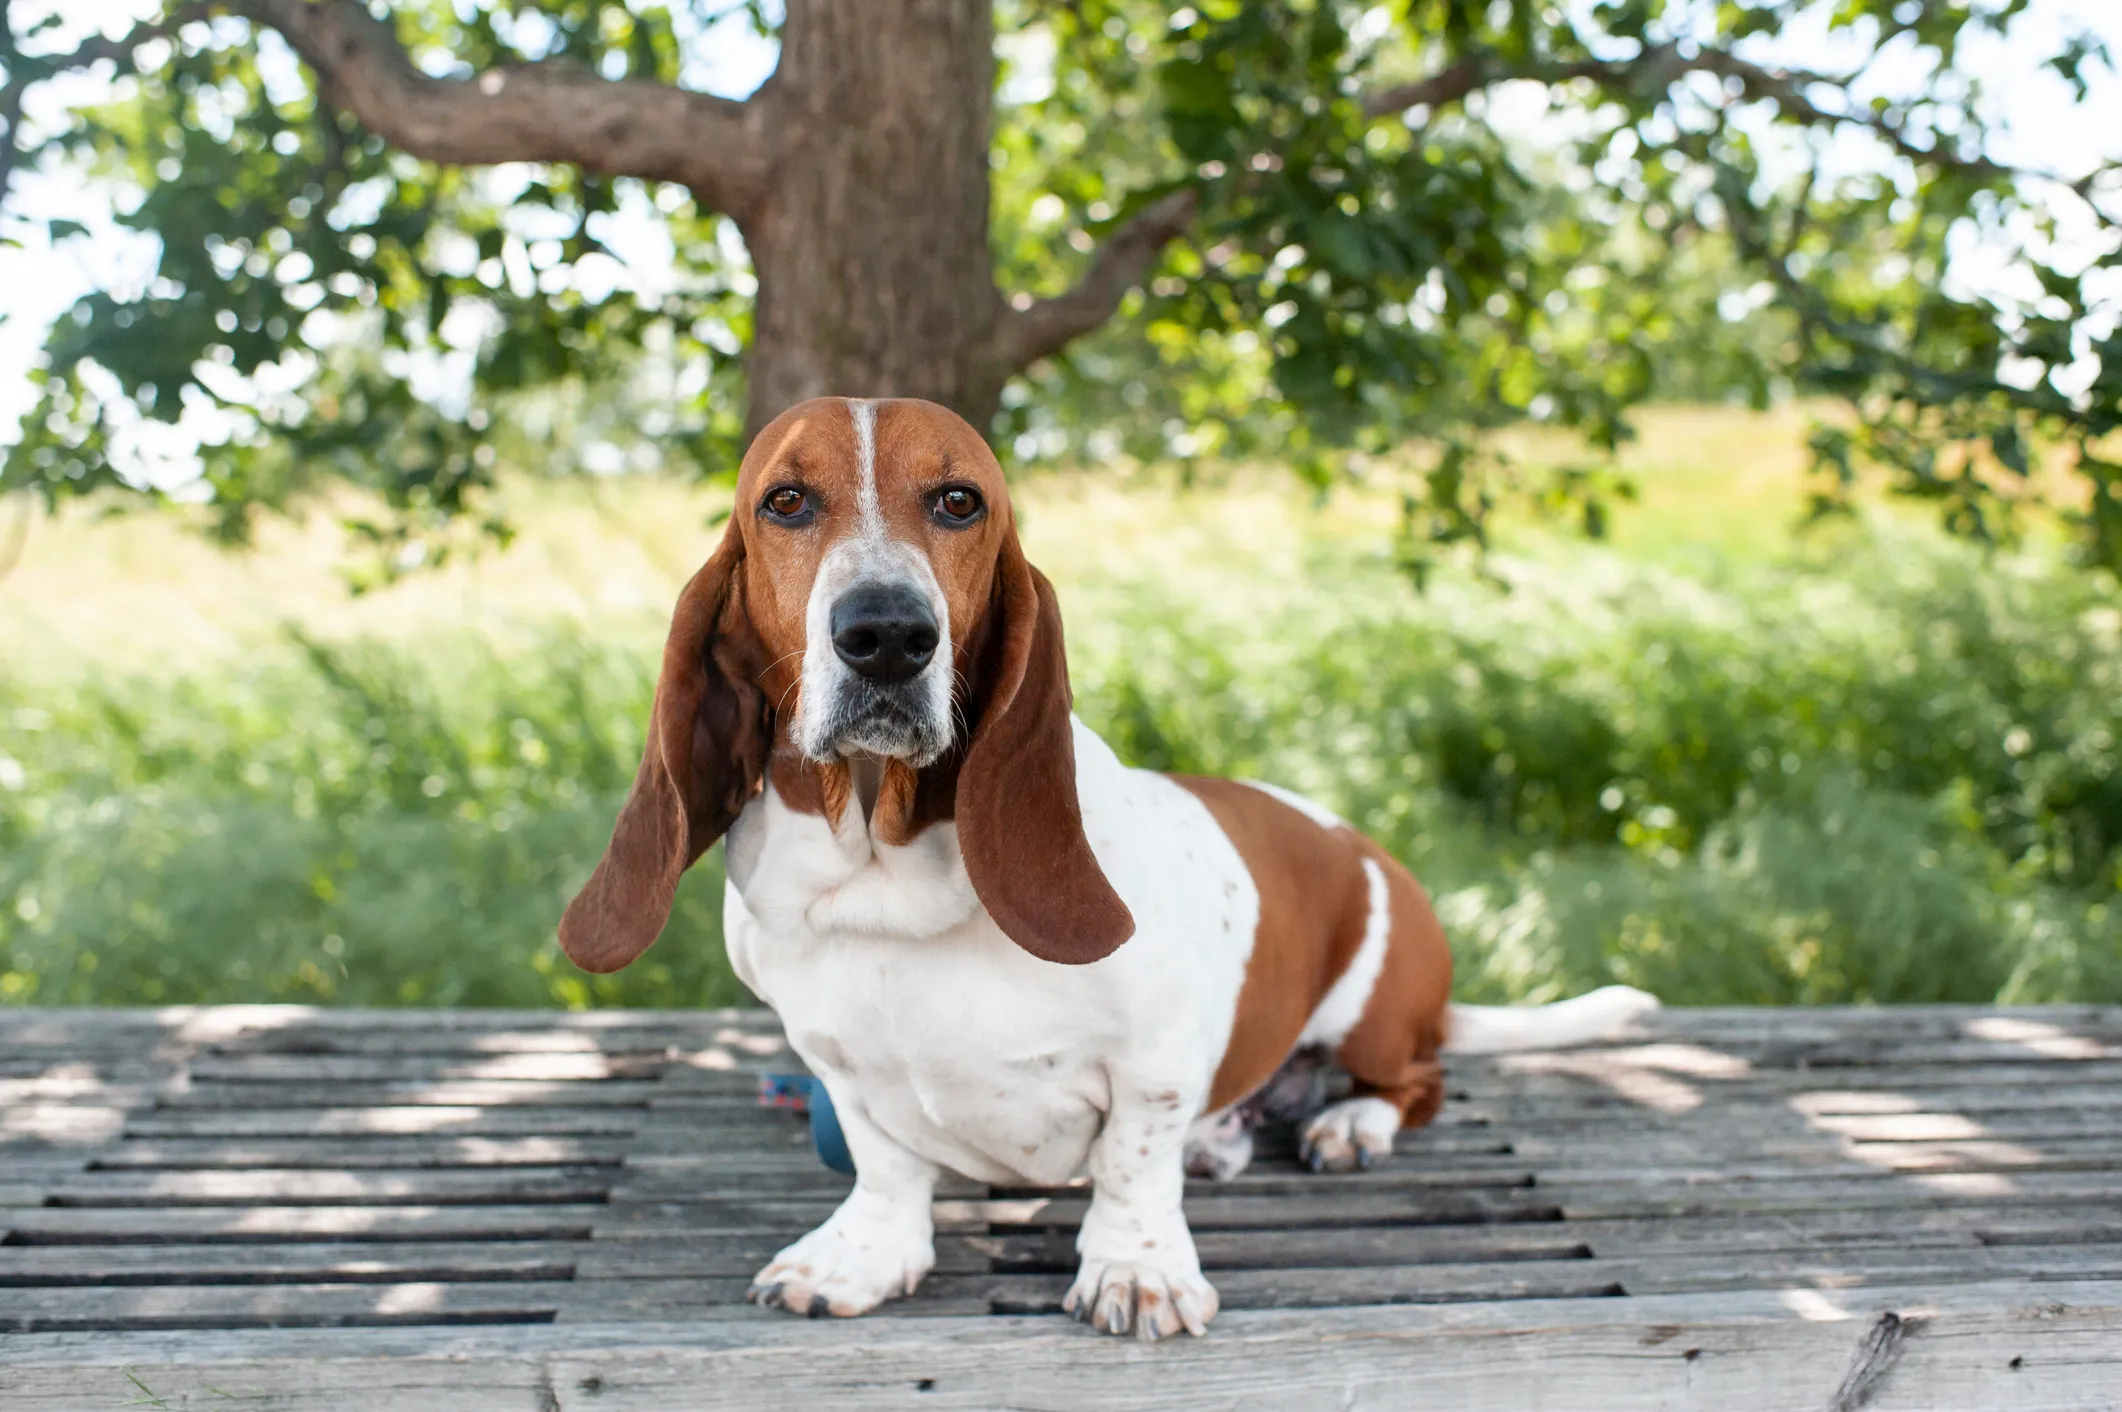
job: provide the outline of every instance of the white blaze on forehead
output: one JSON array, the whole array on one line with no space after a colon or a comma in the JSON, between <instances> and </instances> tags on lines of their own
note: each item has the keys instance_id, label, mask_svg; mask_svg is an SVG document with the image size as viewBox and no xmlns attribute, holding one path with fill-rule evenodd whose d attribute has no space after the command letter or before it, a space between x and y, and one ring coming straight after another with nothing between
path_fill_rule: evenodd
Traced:
<instances>
[{"instance_id":1,"label":"white blaze on forehead","mask_svg":"<svg viewBox=\"0 0 2122 1412\"><path fill-rule=\"evenodd\" d=\"M876 407L872 401L851 399L848 404L856 438L858 462L857 501L860 534L867 539L883 539L884 528L877 486L875 442Z\"/></svg>"},{"instance_id":2,"label":"white blaze on forehead","mask_svg":"<svg viewBox=\"0 0 2122 1412\"><path fill-rule=\"evenodd\" d=\"M903 585L922 595L933 611L940 642L951 644L949 605L923 545L891 536L882 510L877 464L875 401L844 398L854 431L857 463L855 524L825 551L813 580L805 612L806 642L793 726L799 747L814 760L833 759L839 749L837 704L859 689L849 668L839 660L831 641L831 611L842 595L858 584ZM947 649L920 676L916 691L924 697L930 737L919 763L925 764L950 741L952 654Z\"/></svg>"}]
</instances>

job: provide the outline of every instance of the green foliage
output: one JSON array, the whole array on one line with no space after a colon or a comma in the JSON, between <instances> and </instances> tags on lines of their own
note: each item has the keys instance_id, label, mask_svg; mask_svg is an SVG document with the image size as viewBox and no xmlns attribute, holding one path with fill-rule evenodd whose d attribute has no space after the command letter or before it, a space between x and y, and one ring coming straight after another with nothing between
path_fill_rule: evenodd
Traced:
<instances>
[{"instance_id":1,"label":"green foliage","mask_svg":"<svg viewBox=\"0 0 2122 1412\"><path fill-rule=\"evenodd\" d=\"M1517 569L1511 593L1444 585L1418 599L1373 573L1328 579L1265 624L1232 625L1205 615L1134 620L1075 648L1080 707L1127 757L1156 767L1275 779L1331 804L1410 863L1439 897L1471 994L1551 994L1619 978L1692 1003L2033 999L2122 994L2122 779L2112 703L2122 680L2122 620L2103 593L2054 570L1979 576L1969 555L1910 542L1876 547L1831 573L1765 569L1718 582L1592 559L1561 571Z\"/></svg>"},{"instance_id":2,"label":"green foliage","mask_svg":"<svg viewBox=\"0 0 2122 1412\"><path fill-rule=\"evenodd\" d=\"M1319 560L1296 587L1159 579L1071 596L1071 645L1081 713L1139 764L1275 779L1328 802L1408 861L1434 893L1458 953L1465 998L1540 998L1618 978L1679 1003L2122 999L2122 760L2112 703L2122 686L2122 615L2078 576L2051 565L1980 576L1974 550L1889 539L1821 569L1781 567L1707 578L1585 554L1543 567L1505 562L1509 593L1449 576L1419 595L1386 563ZM288 640L238 673L132 679L77 663L65 683L0 682L0 999L19 1004L287 1000L401 1004L711 1004L743 999L720 950L718 854L687 878L670 932L639 964L612 977L587 978L557 956L551 926L599 852L636 760L650 692L654 623L619 646L591 646L562 628L528 628L503 649L449 634L412 649Z\"/></svg>"},{"instance_id":3,"label":"green foliage","mask_svg":"<svg viewBox=\"0 0 2122 1412\"><path fill-rule=\"evenodd\" d=\"M638 759L650 688L646 655L591 648L567 632L547 631L505 657L468 638L440 637L417 655L373 645L328 646L295 638L246 676L114 682L94 673L65 686L0 686L0 756L27 774L0 798L0 954L0 999L58 1004L252 1000L384 1005L730 1004L744 999L720 949L720 875L711 862L686 880L664 943L620 975L591 978L564 960L550 936L560 910L601 848Z\"/></svg>"},{"instance_id":4,"label":"green foliage","mask_svg":"<svg viewBox=\"0 0 2122 1412\"><path fill-rule=\"evenodd\" d=\"M1871 0L1833 6L1829 32L1909 49L1938 65L1922 96L1907 104L1821 97L1848 78L1751 66L1737 46L1822 7L1797 0L1699 7L1615 0L1585 12L1529 3L1433 0L1385 9L1220 0L1168 11L1112 0L1044 8L1061 56L1053 94L1019 112L1002 145L1072 207L1078 229L1101 231L1178 180L1201 185L1205 212L1197 239L1175 250L1130 319L1029 374L1007 423L1021 450L1096 459L1122 448L1146 460L1220 453L1291 461L1321 484L1350 460L1422 436L1446 448L1412 481L1407 512L1420 571L1444 544L1484 540L1488 512L1505 495L1576 507L1595 538L1610 480L1578 466L1541 479L1481 454L1470 431L1527 416L1572 427L1607 452L1628 433L1626 409L1652 395L1742 397L1759 405L1779 384L1851 400L1861 429L1816 437L1817 514L1847 512L1863 465L1885 466L1896 491L1937 503L1950 529L1993 543L2018 533L2017 507L2050 491L2032 472L2033 445L2069 441L2087 507L2067 509L2090 562L2117 563L2122 504L2101 439L2122 426L2122 347L2090 294L2122 258L2111 191L2090 177L2070 195L1987 161L1979 76L1955 68L1964 38L2007 28L2023 6L1898 5ZM2101 231L2090 266L2021 249L2048 300L2028 308L1955 294L1944 276L1950 239L2000 234L2021 216L2046 232L2065 206ZM1478 95L1512 76L1549 83L1559 151L1535 158L1500 137ZM1874 172L1826 176L1824 132L1869 130L1883 158ZM2094 41L2073 38L2056 67L2080 86L2107 58ZM1134 196L1074 177L1077 163L1128 173ZM2090 385L2065 393L2054 379L2090 351L2099 361ZM1160 113L1170 152L1146 161L1141 122ZM1089 134L1062 154L1036 140L1053 129ZM1126 93L1101 125L1101 93ZM1157 103L1135 74L1154 63ZM1705 54L1698 81L1675 79Z\"/></svg>"},{"instance_id":5,"label":"green foliage","mask_svg":"<svg viewBox=\"0 0 2122 1412\"><path fill-rule=\"evenodd\" d=\"M221 537L243 541L257 511L288 509L334 483L371 490L383 510L356 525L375 546L371 574L442 562L472 532L506 532L476 512L503 455L540 473L567 474L597 439L707 474L734 464L742 428L741 383L732 357L750 334L749 275L733 242L675 186L656 193L654 210L675 246L682 278L661 297L635 295L599 233L621 200L621 185L564 167L477 173L412 160L318 99L283 45L241 24L187 27L110 107L86 112L43 148L142 195L117 221L158 240L157 275L138 298L92 293L49 336L42 397L0 468L0 485L56 497L131 488L113 461L113 438L129 411L173 423L191 407L225 414L226 435L200 450ZM673 81L681 63L669 11L583 3L548 27L535 14L415 3L398 7L399 33L414 53L450 52L481 69L541 53ZM420 361L468 365L468 391L417 396L408 375ZM524 419L551 420L555 406L577 409L561 447L519 434ZM685 395L669 396L677 367L690 367Z\"/></svg>"},{"instance_id":6,"label":"green foliage","mask_svg":"<svg viewBox=\"0 0 2122 1412\"><path fill-rule=\"evenodd\" d=\"M1542 477L1479 453L1478 430L1525 417L1578 428L1600 452L1628 435L1627 409L1653 395L1764 398L1783 385L1855 403L1854 427L1817 435L1818 514L1847 511L1868 464L1978 540L2011 540L2028 500L2060 503L2088 561L2122 565L2122 471L2103 439L2122 427L2122 337L2096 293L2122 260L2111 170L2068 182L2000 167L1987 155L1982 83L1961 48L2018 22L2025 4L1918 0L1611 0L1571 7L1540 0L1208 0L1175 9L1141 0L1004 0L992 215L999 288L1017 296L1060 294L1133 213L1183 185L1201 193L1201 219L1108 329L1021 373L992 431L1022 459L1272 456L1319 484L1417 436L1444 448L1408 479L1411 567L1426 571L1442 545L1485 542L1489 510L1510 496L1570 507L1595 536L1612 483L1599 461ZM124 222L161 240L158 274L139 296L92 295L51 335L42 398L0 466L0 484L56 497L120 485L111 443L122 412L172 420L194 404L227 413L231 430L206 452L207 484L232 539L253 515L342 479L380 492L385 510L368 525L385 573L442 557L475 525L497 465L567 471L587 456L715 474L734 465L754 283L734 227L678 187L522 164L475 176L411 159L318 102L283 44L246 20L227 18L156 40L54 54L36 34L0 34L0 114L31 84L100 55L134 74L116 103L33 141L10 129L25 158L71 157L141 193ZM773 28L769 7L708 0L397 0L387 7L406 50L427 72L461 78L519 62L563 61L615 79L682 82L704 34L722 22ZM2016 245L2034 300L1975 298L1947 278L1951 248L1983 234ZM670 288L627 289L605 239L622 206L659 223L676 251ZM1758 66L1749 43L1820 18L1867 63L1829 75ZM1536 155L1504 136L1489 97L1513 79L1547 86L1555 139ZM2050 65L2081 92L2108 70L2097 41L2071 34ZM1930 75L1912 94L1866 98L1868 60L1890 51L1896 69ZM408 369L438 364L464 374L455 391L408 393ZM571 409L566 436L542 442L519 429L552 404ZM2036 474L2037 449L2070 446L2068 485ZM2030 244L2076 221L2082 240Z\"/></svg>"}]
</instances>

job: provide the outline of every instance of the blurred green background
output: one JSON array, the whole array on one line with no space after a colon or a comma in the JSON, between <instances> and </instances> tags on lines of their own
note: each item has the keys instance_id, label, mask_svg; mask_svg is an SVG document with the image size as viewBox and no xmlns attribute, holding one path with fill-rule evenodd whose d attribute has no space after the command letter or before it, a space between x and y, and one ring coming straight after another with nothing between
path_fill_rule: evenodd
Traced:
<instances>
[{"instance_id":1,"label":"blurred green background","mask_svg":"<svg viewBox=\"0 0 2122 1412\"><path fill-rule=\"evenodd\" d=\"M593 979L558 956L553 923L598 856L638 758L665 614L718 531L748 432L816 391L930 396L982 427L1014 477L1031 552L1063 592L1080 713L1137 764L1272 779L1331 804L1403 857L1438 897L1468 998L1540 998L1624 980L1678 1002L2122 1000L2122 782L2116 777L2122 632L2122 9L2111 0L1194 0L0 0L0 1005L272 1000L415 1005L721 1004L743 998L720 949L718 854L686 880L669 934L637 966Z\"/></svg>"},{"instance_id":2,"label":"blurred green background","mask_svg":"<svg viewBox=\"0 0 2122 1412\"><path fill-rule=\"evenodd\" d=\"M1991 555L1892 509L1796 535L1804 495L1799 414L1654 409L1628 462L1642 492L1595 547L1528 515L1505 523L1486 570L1437 574L1419 591L1401 568L1393 498L1357 489L1306 502L1274 474L1027 475L1020 485L1030 551L1062 587L1080 713L1137 764L1270 778L1338 808L1408 862L1439 900L1468 998L1538 998L1620 979L1681 1003L2122 999L2122 782L2116 775L2122 620L2111 593L2040 536L2012 556ZM0 725L0 1000L52 1004L263 1000L430 1005L714 1004L745 1000L719 949L719 849L686 880L671 929L640 964L609 978L578 973L552 944L557 912L594 863L637 760L666 605L710 542L718 492L645 480L508 486L520 537L506 550L354 600L338 581L339 533L327 519L271 529L252 556L222 555L170 518L106 521L79 510L42 525L5 592ZM1515 453L1534 461L1564 449L1533 440Z\"/></svg>"}]
</instances>

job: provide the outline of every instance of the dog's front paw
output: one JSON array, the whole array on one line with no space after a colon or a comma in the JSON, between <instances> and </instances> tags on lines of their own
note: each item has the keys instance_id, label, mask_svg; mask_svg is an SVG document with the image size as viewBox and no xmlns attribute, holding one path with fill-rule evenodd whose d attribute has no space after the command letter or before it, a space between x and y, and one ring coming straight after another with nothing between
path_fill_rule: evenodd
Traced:
<instances>
[{"instance_id":1,"label":"dog's front paw","mask_svg":"<svg viewBox=\"0 0 2122 1412\"><path fill-rule=\"evenodd\" d=\"M1132 1333L1142 1341L1153 1341L1185 1331L1200 1336L1219 1309L1218 1293L1195 1268L1182 1272L1168 1271L1146 1261L1106 1261L1086 1257L1063 1303L1064 1311L1106 1333L1121 1335Z\"/></svg>"},{"instance_id":2,"label":"dog's front paw","mask_svg":"<svg viewBox=\"0 0 2122 1412\"><path fill-rule=\"evenodd\" d=\"M780 1252L755 1278L746 1297L755 1303L813 1317L851 1317L865 1313L890 1298L912 1294L934 1263L933 1241L928 1232L835 1217Z\"/></svg>"},{"instance_id":3,"label":"dog's front paw","mask_svg":"<svg viewBox=\"0 0 2122 1412\"><path fill-rule=\"evenodd\" d=\"M1332 1104L1306 1123L1300 1131L1299 1154L1302 1161L1315 1172L1341 1172L1368 1168L1376 1158L1391 1155L1394 1135L1400 1127L1401 1112L1388 1101L1365 1096Z\"/></svg>"}]
</instances>

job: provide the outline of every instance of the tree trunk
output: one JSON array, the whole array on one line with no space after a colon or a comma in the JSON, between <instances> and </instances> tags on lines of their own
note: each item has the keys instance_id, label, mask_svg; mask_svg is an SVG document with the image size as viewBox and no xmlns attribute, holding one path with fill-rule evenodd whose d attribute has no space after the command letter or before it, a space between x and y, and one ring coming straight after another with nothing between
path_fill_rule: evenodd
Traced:
<instances>
[{"instance_id":1,"label":"tree trunk","mask_svg":"<svg viewBox=\"0 0 2122 1412\"><path fill-rule=\"evenodd\" d=\"M814 395L919 396L948 405L985 432L1010 369L1001 367L996 333L1006 310L993 282L989 234L989 149L994 70L992 0L788 0L780 68L759 95L777 132L778 164L763 202L742 223L759 282L749 367L749 433L789 406Z\"/></svg>"}]
</instances>

